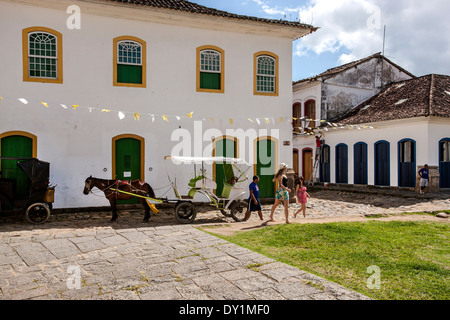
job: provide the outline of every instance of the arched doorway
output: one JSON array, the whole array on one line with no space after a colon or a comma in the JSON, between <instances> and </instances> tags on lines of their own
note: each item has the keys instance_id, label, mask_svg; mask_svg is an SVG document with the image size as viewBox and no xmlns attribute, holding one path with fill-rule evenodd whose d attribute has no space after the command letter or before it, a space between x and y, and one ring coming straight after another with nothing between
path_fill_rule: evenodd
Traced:
<instances>
[{"instance_id":1,"label":"arched doorway","mask_svg":"<svg viewBox=\"0 0 450 320\"><path fill-rule=\"evenodd\" d=\"M367 144L363 142L359 142L354 145L354 184L359 184L364 185L368 183L368 176L367 165L368 167L367 158L367 153L368 149Z\"/></svg>"},{"instance_id":2,"label":"arched doorway","mask_svg":"<svg viewBox=\"0 0 450 320\"><path fill-rule=\"evenodd\" d=\"M450 138L444 138L446 139L442 139L439 143L439 162L440 182L440 188L450 188Z\"/></svg>"},{"instance_id":3,"label":"arched doorway","mask_svg":"<svg viewBox=\"0 0 450 320\"><path fill-rule=\"evenodd\" d=\"M139 136L130 134L118 135L112 139L112 178L120 180L136 180L138 179L145 180L144 168L145 162L145 139ZM126 204L139 203L139 199L135 198L127 201L121 201L120 204Z\"/></svg>"},{"instance_id":4,"label":"arched doorway","mask_svg":"<svg viewBox=\"0 0 450 320\"><path fill-rule=\"evenodd\" d=\"M213 156L222 157L238 158L238 142L237 138L232 137L228 136L222 136L214 139L213 146ZM213 178L217 185L216 194L220 196L222 193L225 181L225 175L223 163L215 163L213 166Z\"/></svg>"},{"instance_id":5,"label":"arched doorway","mask_svg":"<svg viewBox=\"0 0 450 320\"><path fill-rule=\"evenodd\" d=\"M385 141L379 141L375 143L375 185L384 186L390 186L390 146L389 142Z\"/></svg>"},{"instance_id":6,"label":"arched doorway","mask_svg":"<svg viewBox=\"0 0 450 320\"><path fill-rule=\"evenodd\" d=\"M0 156L4 158L37 158L37 137L34 135L27 132L19 131L11 131L0 134ZM21 169L17 165L18 160L14 159L9 160L3 158L0 162L0 177L3 179L13 179L15 182L15 197L19 198L28 198L31 185L31 181Z\"/></svg>"},{"instance_id":7,"label":"arched doorway","mask_svg":"<svg viewBox=\"0 0 450 320\"><path fill-rule=\"evenodd\" d=\"M347 184L348 182L348 146L345 144L340 144L336 146L336 183L340 183Z\"/></svg>"},{"instance_id":8,"label":"arched doorway","mask_svg":"<svg viewBox=\"0 0 450 320\"><path fill-rule=\"evenodd\" d=\"M259 182L260 198L273 198L275 194L275 183L272 181L275 173L278 168L278 140L272 137L259 137L255 142L255 160L256 166L254 170L255 175L258 175L260 179Z\"/></svg>"},{"instance_id":9,"label":"arched doorway","mask_svg":"<svg viewBox=\"0 0 450 320\"><path fill-rule=\"evenodd\" d=\"M306 182L307 181L312 179L313 163L313 150L310 148L306 148L302 150L302 174Z\"/></svg>"},{"instance_id":10,"label":"arched doorway","mask_svg":"<svg viewBox=\"0 0 450 320\"><path fill-rule=\"evenodd\" d=\"M411 139L404 139L398 142L398 185L401 187L415 187L416 183L416 142Z\"/></svg>"}]
</instances>

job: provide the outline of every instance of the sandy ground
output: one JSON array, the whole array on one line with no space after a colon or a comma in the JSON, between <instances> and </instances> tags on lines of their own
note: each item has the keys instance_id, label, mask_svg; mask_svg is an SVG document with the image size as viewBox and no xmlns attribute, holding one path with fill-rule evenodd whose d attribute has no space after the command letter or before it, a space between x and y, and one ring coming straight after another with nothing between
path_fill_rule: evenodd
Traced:
<instances>
[{"instance_id":1,"label":"sandy ground","mask_svg":"<svg viewBox=\"0 0 450 320\"><path fill-rule=\"evenodd\" d=\"M449 219L438 218L430 215L415 215L409 214L407 215L396 214L385 217L375 218L370 218L362 216L342 216L319 218L305 218L299 215L297 218L290 218L290 222L299 224L322 223L347 222L356 222L379 221L426 221L450 223ZM249 221L242 223L237 223L223 224L211 226L207 226L204 228L211 232L219 235L230 236L240 232L244 232L286 223L283 219L279 219L275 222L271 222L267 220L263 221L259 220L256 214L253 214Z\"/></svg>"}]
</instances>

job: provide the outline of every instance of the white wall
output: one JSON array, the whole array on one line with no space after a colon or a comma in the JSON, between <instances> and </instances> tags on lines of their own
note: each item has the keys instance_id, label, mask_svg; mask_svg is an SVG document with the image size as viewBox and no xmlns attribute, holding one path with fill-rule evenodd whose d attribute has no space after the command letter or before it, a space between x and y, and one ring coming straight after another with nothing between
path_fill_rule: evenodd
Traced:
<instances>
[{"instance_id":1,"label":"white wall","mask_svg":"<svg viewBox=\"0 0 450 320\"><path fill-rule=\"evenodd\" d=\"M341 143L347 144L348 148L348 183L353 185L354 181L353 152L354 144L361 142L367 143L368 147L368 185L374 185L374 172L375 168L374 161L374 146L376 142L383 140L390 142L390 186L398 186L398 141L405 139L411 139L416 141L416 165L422 165L427 164L431 166L439 166L438 158L439 154L438 144L440 140L449 136L450 121L447 119L438 119L434 118L431 122L424 118L417 118L383 122L371 124L375 129L338 129L325 132L324 137L327 145L330 146L330 176L332 184L336 182L336 146ZM314 142L312 137L299 138L293 145L306 145L308 142L311 146Z\"/></svg>"},{"instance_id":2,"label":"white wall","mask_svg":"<svg viewBox=\"0 0 450 320\"><path fill-rule=\"evenodd\" d=\"M111 180L112 172L111 146L113 137L122 134L135 134L145 138L145 178L155 189L168 183L163 161L164 156L169 154L176 143L170 140L172 132L180 127L189 129L193 135L194 120L203 121L203 129L216 128L225 133L225 129L279 129L279 160L292 166L292 146L283 146L283 141L292 141L290 121L279 122L280 117L291 118L292 96L292 41L286 38L266 37L240 33L213 31L206 29L190 28L118 19L82 14L81 30L69 30L66 26L67 12L0 2L0 34L3 41L0 59L3 63L0 78L0 96L8 98L0 101L0 133L16 130L30 132L38 137L38 158L51 162L51 182L57 185L55 208L106 205L106 200L91 196L87 197L82 194L85 178L90 175ZM41 26L54 29L63 34L64 84L22 82L22 29L33 26ZM113 38L124 35L134 36L147 41L147 88L113 87ZM215 45L225 50L225 94L196 93L196 48L203 45ZM253 96L253 54L259 51L271 51L279 56L279 97ZM141 121L135 121L129 115L121 122L116 113L89 112L88 107L141 113ZM184 116L193 111L195 119L170 120L168 124L158 117L154 123L145 115L150 113ZM250 123L246 118L271 117L276 123L266 124L263 120L260 125ZM23 97L31 102L25 106L15 99ZM72 104L77 104L81 107L76 110L71 109ZM69 105L67 111L61 107L60 103ZM48 102L48 109L41 105L41 101ZM229 124L228 118L234 118L234 125ZM192 172L183 173L188 178Z\"/></svg>"}]
</instances>

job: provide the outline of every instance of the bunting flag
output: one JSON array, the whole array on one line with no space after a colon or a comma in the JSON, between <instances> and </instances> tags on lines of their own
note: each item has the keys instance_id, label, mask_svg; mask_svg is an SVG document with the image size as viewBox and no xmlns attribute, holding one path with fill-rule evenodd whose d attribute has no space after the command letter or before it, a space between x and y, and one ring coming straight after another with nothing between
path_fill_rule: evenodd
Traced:
<instances>
[{"instance_id":1,"label":"bunting flag","mask_svg":"<svg viewBox=\"0 0 450 320\"><path fill-rule=\"evenodd\" d=\"M308 119L305 117L297 118L299 117L279 117L279 123L283 123L290 118L295 121L298 120L308 122L315 121L323 124L319 127L315 128L308 128L306 124L304 128L298 126L299 132L295 132L296 135L312 135L316 132L343 129L356 130L369 129L376 129L372 126L366 125L351 125L335 123L326 120L316 119ZM71 105L74 110L88 110L89 112L100 111L101 113L116 112L119 120L123 120L127 114L133 115L134 120L140 121L142 113L136 112L114 110L112 109L100 108L89 106L81 106L78 104L62 104L50 101L50 102L38 101L33 101L33 104L39 104L50 109L54 105L58 105L64 109L69 109ZM261 120L264 120L266 124L271 124L275 125L277 121L274 117L254 117L250 118L243 118L254 124L261 125ZM185 117L181 115L144 114L147 118L148 116L151 120L153 124L157 116L161 116L164 122L169 122L169 118L173 118L180 121ZM26 98L9 98L4 96L0 96L0 100L17 100L26 105L30 103ZM215 118L197 117L195 120L207 121L208 119L213 123L215 123ZM194 119L194 110L185 116L189 119ZM228 118L229 124L233 126L235 118Z\"/></svg>"}]
</instances>

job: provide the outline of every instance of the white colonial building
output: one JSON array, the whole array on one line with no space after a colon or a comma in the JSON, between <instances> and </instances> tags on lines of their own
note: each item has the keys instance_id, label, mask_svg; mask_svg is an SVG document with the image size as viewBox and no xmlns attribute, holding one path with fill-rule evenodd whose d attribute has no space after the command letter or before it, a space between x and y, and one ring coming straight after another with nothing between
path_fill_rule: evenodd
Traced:
<instances>
[{"instance_id":1,"label":"white colonial building","mask_svg":"<svg viewBox=\"0 0 450 320\"><path fill-rule=\"evenodd\" d=\"M315 148L314 136L308 138L297 136L298 133L313 132L309 129L317 128L322 124L319 120L333 121L364 101L374 96L391 83L413 78L413 75L379 53L377 53L368 57L340 66L328 70L315 76L297 81L293 83L293 103L292 107L294 134L294 170L308 180L312 173Z\"/></svg>"},{"instance_id":2,"label":"white colonial building","mask_svg":"<svg viewBox=\"0 0 450 320\"><path fill-rule=\"evenodd\" d=\"M269 165L273 172L281 161L292 166L292 127L290 122L292 101L292 41L315 31L314 27L295 22L263 19L233 14L209 8L187 1L39 0L0 1L0 34L3 42L0 58L2 69L0 76L0 138L2 157L34 157L50 162L51 182L57 185L54 208L99 206L108 205L106 199L81 195L85 179L89 176L108 179L143 179L156 189L168 184L163 158L183 143L182 155L223 155L243 158L254 165L254 173L262 174L260 169ZM263 197L273 197L272 175L262 176ZM185 170L178 179L188 181L193 172ZM2 172L2 177L14 177L19 172ZM209 174L216 174L213 167Z\"/></svg>"},{"instance_id":3,"label":"white colonial building","mask_svg":"<svg viewBox=\"0 0 450 320\"><path fill-rule=\"evenodd\" d=\"M450 186L450 76L430 74L429 75L396 82L388 86L380 92L342 115L334 123L323 122L316 132L323 132L325 141L318 164L316 177L319 181L343 184L417 188L419 179L417 172L426 164L430 167L431 177L430 191L448 190ZM296 136L294 140L294 146L299 144L314 143L314 136Z\"/></svg>"}]
</instances>

